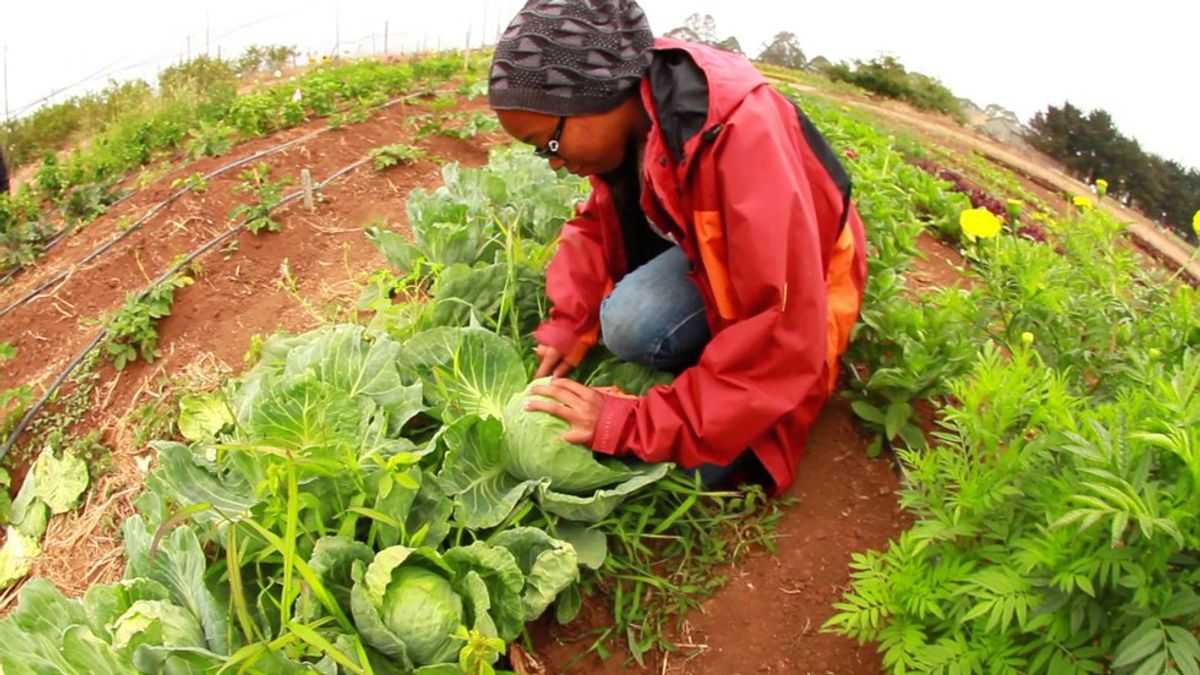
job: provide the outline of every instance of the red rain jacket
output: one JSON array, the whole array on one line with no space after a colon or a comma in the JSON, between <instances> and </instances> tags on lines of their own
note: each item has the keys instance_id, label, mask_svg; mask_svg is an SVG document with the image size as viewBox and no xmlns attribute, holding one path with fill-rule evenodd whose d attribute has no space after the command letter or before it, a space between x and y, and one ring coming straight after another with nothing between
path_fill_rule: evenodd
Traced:
<instances>
[{"instance_id":1,"label":"red rain jacket","mask_svg":"<svg viewBox=\"0 0 1200 675\"><path fill-rule=\"evenodd\" d=\"M850 201L849 179L820 134L792 102L775 92L744 57L696 44L660 38L640 94L652 121L643 159L642 210L680 245L693 265L690 275L702 294L712 337L697 364L681 373L671 385L655 387L641 397L607 396L590 447L601 454L632 453L649 462L672 461L684 467L729 463L750 447L780 491L791 484L812 423L834 387L840 357L859 312L866 275L864 228ZM607 183L593 176L593 193L562 230L559 247L547 271L547 292L552 304L549 320L537 329L534 338L564 354L576 366L598 337L600 302L627 271L621 224Z\"/></svg>"}]
</instances>

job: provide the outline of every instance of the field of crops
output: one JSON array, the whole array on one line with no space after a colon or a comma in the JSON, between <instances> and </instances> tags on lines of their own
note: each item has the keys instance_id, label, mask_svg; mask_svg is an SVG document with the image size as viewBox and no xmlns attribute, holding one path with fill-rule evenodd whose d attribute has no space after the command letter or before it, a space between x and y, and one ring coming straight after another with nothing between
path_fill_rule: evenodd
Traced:
<instances>
[{"instance_id":1,"label":"field of crops","mask_svg":"<svg viewBox=\"0 0 1200 675\"><path fill-rule=\"evenodd\" d=\"M458 56L405 63L320 66L291 84L147 116L66 159L43 163L26 189L0 201L4 283L0 288L0 528L0 673L490 673L495 672L1200 673L1200 301L1195 290L1139 252L1096 196L1049 195L982 156L963 156L856 109L848 97L776 86L804 107L850 171L870 245L867 297L825 425L844 415L848 460L817 434L798 472L818 472L778 500L753 487L713 492L682 468L603 458L559 439L566 423L524 408L536 363L530 333L545 315L544 273L561 227L587 193L588 183L553 171L524 147L509 147L480 99L479 66ZM671 384L671 375L620 362L597 347L572 378L633 393ZM834 555L827 591L812 569L780 581L762 570ZM872 517L853 507L880 498L892 506Z\"/></svg>"}]
</instances>

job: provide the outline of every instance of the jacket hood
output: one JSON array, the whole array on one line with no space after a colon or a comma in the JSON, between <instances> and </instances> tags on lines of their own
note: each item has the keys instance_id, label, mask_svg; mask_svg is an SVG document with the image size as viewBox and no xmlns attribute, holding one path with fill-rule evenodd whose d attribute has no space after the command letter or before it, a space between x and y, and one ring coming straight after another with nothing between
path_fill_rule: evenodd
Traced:
<instances>
[{"instance_id":1,"label":"jacket hood","mask_svg":"<svg viewBox=\"0 0 1200 675\"><path fill-rule=\"evenodd\" d=\"M709 107L706 128L722 121L740 104L747 94L758 87L767 84L766 78L743 56L706 45L667 38L656 38L653 50L655 54L672 50L680 50L686 53L703 74L707 81Z\"/></svg>"},{"instance_id":2,"label":"jacket hood","mask_svg":"<svg viewBox=\"0 0 1200 675\"><path fill-rule=\"evenodd\" d=\"M742 56L701 44L659 37L655 42L651 63L643 84L643 100L662 133L664 142L676 161L681 161L688 144L698 133L719 126L738 107L750 92L767 83L766 79Z\"/></svg>"}]
</instances>

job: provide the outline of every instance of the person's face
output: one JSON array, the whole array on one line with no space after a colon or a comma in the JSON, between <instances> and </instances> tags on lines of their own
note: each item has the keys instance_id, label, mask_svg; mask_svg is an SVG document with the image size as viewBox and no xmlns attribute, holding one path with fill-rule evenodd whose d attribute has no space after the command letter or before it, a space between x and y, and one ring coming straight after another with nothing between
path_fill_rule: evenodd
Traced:
<instances>
[{"instance_id":1,"label":"person's face","mask_svg":"<svg viewBox=\"0 0 1200 675\"><path fill-rule=\"evenodd\" d=\"M519 141L533 145L540 151L550 151L549 142L558 130L557 149L547 156L551 166L556 169L564 167L571 173L580 176L588 176L606 173L617 168L623 159L627 141L636 129L632 122L634 110L631 106L641 107L635 97L606 113L563 117L519 110L496 110L498 121L510 135Z\"/></svg>"}]
</instances>

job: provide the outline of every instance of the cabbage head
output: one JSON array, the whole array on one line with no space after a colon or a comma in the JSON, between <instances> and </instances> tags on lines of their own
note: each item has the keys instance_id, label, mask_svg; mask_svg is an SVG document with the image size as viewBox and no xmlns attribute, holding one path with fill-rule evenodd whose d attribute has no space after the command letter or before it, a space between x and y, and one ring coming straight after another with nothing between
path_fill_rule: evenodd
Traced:
<instances>
[{"instance_id":1,"label":"cabbage head","mask_svg":"<svg viewBox=\"0 0 1200 675\"><path fill-rule=\"evenodd\" d=\"M471 567L459 569L450 565L442 554L429 547L415 548L392 546L379 551L367 566L362 559L353 561L352 575L354 584L350 594L352 615L359 632L367 644L398 662L407 670L454 662L463 643L450 636L461 627L483 631L489 635L496 635L495 625L488 612L492 605L488 587L482 577ZM519 589L522 578L514 558L503 548L516 577L515 583Z\"/></svg>"},{"instance_id":2,"label":"cabbage head","mask_svg":"<svg viewBox=\"0 0 1200 675\"><path fill-rule=\"evenodd\" d=\"M629 477L630 471L622 465L606 466L595 459L590 449L560 439L569 428L568 423L550 413L525 410L525 400L529 395L527 390L511 398L504 412L504 441L503 466L508 473L520 479L547 479L554 490L566 493L585 494L598 488L619 482ZM549 378L534 380L530 387L549 383Z\"/></svg>"},{"instance_id":3,"label":"cabbage head","mask_svg":"<svg viewBox=\"0 0 1200 675\"><path fill-rule=\"evenodd\" d=\"M383 620L407 646L409 657L417 664L432 664L451 660L461 646L449 636L464 622L463 600L455 593L450 583L444 576L417 566L402 566L393 574L391 583L385 593L382 606Z\"/></svg>"}]
</instances>

